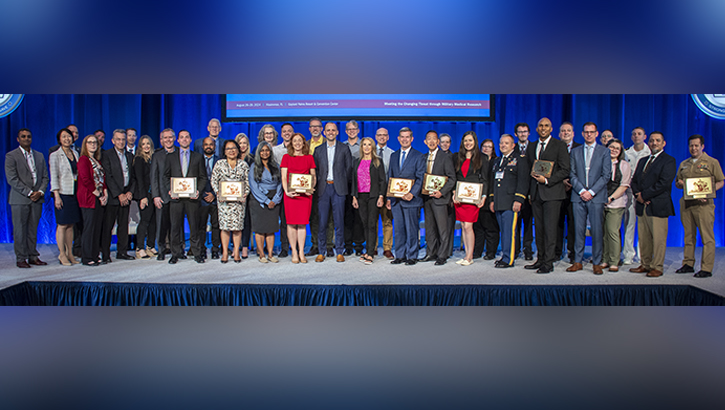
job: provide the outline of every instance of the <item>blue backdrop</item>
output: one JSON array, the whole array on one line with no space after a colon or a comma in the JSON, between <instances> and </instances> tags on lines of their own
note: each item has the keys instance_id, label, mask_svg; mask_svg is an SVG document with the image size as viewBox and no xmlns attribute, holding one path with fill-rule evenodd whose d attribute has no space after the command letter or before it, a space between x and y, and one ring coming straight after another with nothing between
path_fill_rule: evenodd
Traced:
<instances>
[{"instance_id":1,"label":"blue backdrop","mask_svg":"<svg viewBox=\"0 0 725 410\"><path fill-rule=\"evenodd\" d=\"M721 137L725 134L725 121L712 119L700 111L688 95L509 95L495 95L495 121L478 123L462 122L361 122L361 136L374 137L376 128L387 127L391 135L390 147L397 149L399 145L395 137L402 126L413 129L414 145L418 150L425 150L423 139L425 132L430 129L448 133L453 136L453 150L457 152L462 134L470 129L476 131L480 140L490 138L497 142L502 133L513 133L513 126L519 122L527 122L532 130L531 140L536 138L535 128L538 120L543 116L550 118L555 129L554 135L558 135L558 126L563 121L571 121L574 125L577 141L582 142L581 125L589 120L595 122L601 131L608 128L629 147L631 143L629 136L634 127L641 126L649 133L654 130L663 131L667 140L665 151L676 158L678 163L688 158L687 139L692 134L702 134L705 138L705 152L718 159L725 158L725 148ZM81 138L97 129L103 129L107 135L104 149L111 148L110 133L117 128L136 128L140 135L149 134L158 146L158 135L162 129L170 127L176 130L188 129L194 139L207 136L206 126L210 118L221 118L221 95L27 95L19 108L7 117L0 119L3 155L18 146L16 139L18 129L26 127L33 132L33 148L47 154L49 148L56 144L55 135L59 129L71 123L78 125ZM47 194L38 234L38 243L55 243L55 221L51 196ZM0 243L13 242L10 209L7 203L9 188L6 182L0 193ZM253 146L262 123L223 123L221 136L230 140L241 131L250 136ZM668 246L683 246L683 231L679 218L678 202L682 192L673 187L673 196L678 214L669 220ZM723 245L723 200L720 192L716 202L715 238L718 246ZM309 137L307 122L294 122L295 130ZM282 122L273 122L278 131ZM340 139L345 140L347 135L341 132ZM344 130L344 124L339 124L339 129Z\"/></svg>"}]
</instances>

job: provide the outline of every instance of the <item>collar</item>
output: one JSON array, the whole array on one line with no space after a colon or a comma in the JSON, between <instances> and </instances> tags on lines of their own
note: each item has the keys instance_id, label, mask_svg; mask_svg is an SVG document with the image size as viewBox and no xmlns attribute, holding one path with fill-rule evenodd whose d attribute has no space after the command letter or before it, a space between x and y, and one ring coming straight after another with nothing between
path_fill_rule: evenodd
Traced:
<instances>
[{"instance_id":1,"label":"collar","mask_svg":"<svg viewBox=\"0 0 725 410\"><path fill-rule=\"evenodd\" d=\"M429 151L429 155L431 155L431 154L435 157L439 150L439 148L437 148L433 151Z\"/></svg>"},{"instance_id":2,"label":"collar","mask_svg":"<svg viewBox=\"0 0 725 410\"><path fill-rule=\"evenodd\" d=\"M543 141L542 141L539 139L538 138L537 144L540 144L542 142L546 145L548 145L552 137L550 134L549 137L548 137Z\"/></svg>"}]
</instances>

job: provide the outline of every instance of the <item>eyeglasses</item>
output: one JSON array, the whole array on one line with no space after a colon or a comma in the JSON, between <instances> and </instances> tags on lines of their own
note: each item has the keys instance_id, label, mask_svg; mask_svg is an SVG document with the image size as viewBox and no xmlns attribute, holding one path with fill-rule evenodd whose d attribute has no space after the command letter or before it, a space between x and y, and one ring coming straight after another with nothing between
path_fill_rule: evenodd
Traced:
<instances>
[{"instance_id":1,"label":"eyeglasses","mask_svg":"<svg viewBox=\"0 0 725 410\"><path fill-rule=\"evenodd\" d=\"M346 131L352 131L359 130L359 128L346 128Z\"/></svg>"},{"instance_id":2,"label":"eyeglasses","mask_svg":"<svg viewBox=\"0 0 725 410\"><path fill-rule=\"evenodd\" d=\"M225 148L225 151L233 151L237 150L236 147L232 147L228 148Z\"/></svg>"},{"instance_id":3,"label":"eyeglasses","mask_svg":"<svg viewBox=\"0 0 725 410\"><path fill-rule=\"evenodd\" d=\"M87 141L87 144L97 144L97 141Z\"/></svg>"}]
</instances>

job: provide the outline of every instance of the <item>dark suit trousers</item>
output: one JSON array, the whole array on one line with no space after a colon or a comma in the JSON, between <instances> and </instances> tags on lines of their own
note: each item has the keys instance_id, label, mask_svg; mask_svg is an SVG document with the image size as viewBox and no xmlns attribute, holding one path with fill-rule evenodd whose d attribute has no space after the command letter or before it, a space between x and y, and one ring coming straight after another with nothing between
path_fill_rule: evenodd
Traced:
<instances>
[{"instance_id":1,"label":"dark suit trousers","mask_svg":"<svg viewBox=\"0 0 725 410\"><path fill-rule=\"evenodd\" d=\"M287 234L287 228L286 217L285 212L284 201L282 200L279 205L280 205L280 241L281 249L289 251L289 240Z\"/></svg>"},{"instance_id":2,"label":"dark suit trousers","mask_svg":"<svg viewBox=\"0 0 725 410\"><path fill-rule=\"evenodd\" d=\"M149 198L149 203L144 209L140 209L140 221L137 230L136 249L144 249L145 245L150 248L155 248L156 226L156 210L152 198Z\"/></svg>"},{"instance_id":3,"label":"dark suit trousers","mask_svg":"<svg viewBox=\"0 0 725 410\"><path fill-rule=\"evenodd\" d=\"M200 245L204 253L206 249L206 241L207 223L210 217L212 229L211 232L212 252L221 252L221 240L218 216L218 209L216 204L212 204L205 206L199 206L199 225L198 230L200 237Z\"/></svg>"},{"instance_id":4,"label":"dark suit trousers","mask_svg":"<svg viewBox=\"0 0 725 410\"><path fill-rule=\"evenodd\" d=\"M417 259L419 248L419 228L420 208L416 207L402 207L400 203L403 200L399 200L392 207L394 226L394 237L395 257L401 259Z\"/></svg>"},{"instance_id":5,"label":"dark suit trousers","mask_svg":"<svg viewBox=\"0 0 725 410\"><path fill-rule=\"evenodd\" d=\"M558 218L550 215L558 216L560 211L561 204L562 200L552 201L543 201L537 197L532 203L532 207L536 228L537 260L550 269L553 269L553 263L557 260L555 254L556 237L558 226Z\"/></svg>"},{"instance_id":6,"label":"dark suit trousers","mask_svg":"<svg viewBox=\"0 0 725 410\"><path fill-rule=\"evenodd\" d=\"M171 226L170 203L164 203L161 209L159 211L161 216L156 215L159 221L158 247L160 251L171 248L171 236L170 232ZM180 229L178 237L180 241L179 246L184 248L184 241L183 243L184 236L183 231L184 227L181 223L178 229Z\"/></svg>"},{"instance_id":7,"label":"dark suit trousers","mask_svg":"<svg viewBox=\"0 0 725 410\"><path fill-rule=\"evenodd\" d=\"M320 198L318 205L318 209L320 221L318 233L318 240L319 244L318 249L320 254L324 254L328 248L327 239L325 233L326 227L323 221L328 221L330 213L332 213L335 229L335 235L334 242L336 253L342 255L344 248L344 234L345 228L344 224L345 210L345 196L337 194L332 184L329 184Z\"/></svg>"},{"instance_id":8,"label":"dark suit trousers","mask_svg":"<svg viewBox=\"0 0 725 410\"><path fill-rule=\"evenodd\" d=\"M568 259L573 259L575 251L575 227L573 206L569 196L562 203L559 220L557 234L557 240L555 250L555 255L557 258L563 253L563 244L564 236L566 236L567 242ZM568 196L572 191L567 191Z\"/></svg>"},{"instance_id":9,"label":"dark suit trousers","mask_svg":"<svg viewBox=\"0 0 725 410\"><path fill-rule=\"evenodd\" d=\"M455 232L456 223L455 210L453 206L449 205L447 208L449 227L449 234L450 240L448 257L452 256L454 246Z\"/></svg>"},{"instance_id":10,"label":"dark suit trousers","mask_svg":"<svg viewBox=\"0 0 725 410\"><path fill-rule=\"evenodd\" d=\"M190 247L195 256L202 254L201 248L200 237L198 231L199 221L198 223L199 209L200 205L198 200L184 199L180 199L176 202L170 202L170 216L171 220L170 237L172 256L181 257L184 250L184 240L183 236L184 228L184 214L186 216L190 230Z\"/></svg>"},{"instance_id":11,"label":"dark suit trousers","mask_svg":"<svg viewBox=\"0 0 725 410\"><path fill-rule=\"evenodd\" d=\"M74 232L74 236L72 249L75 256L82 256L82 241L81 236L83 229L83 219L81 218L73 227Z\"/></svg>"},{"instance_id":12,"label":"dark suit trousers","mask_svg":"<svg viewBox=\"0 0 725 410\"><path fill-rule=\"evenodd\" d=\"M117 238L117 250L116 255L122 254L123 255L127 254L128 246L128 238L129 206L111 205L107 205L102 229L101 248L101 252L104 259L110 259L110 249L112 237L112 232L114 224L118 223L116 234Z\"/></svg>"},{"instance_id":13,"label":"dark suit trousers","mask_svg":"<svg viewBox=\"0 0 725 410\"><path fill-rule=\"evenodd\" d=\"M532 206L527 200L522 203L521 210L519 214L520 220L520 224L517 228L516 233L516 245L514 254L514 258L518 257L518 256L521 251L521 236L520 232L523 232L523 251L524 255L533 255L532 245L533 241L533 211ZM538 248L538 241L537 246Z\"/></svg>"},{"instance_id":14,"label":"dark suit trousers","mask_svg":"<svg viewBox=\"0 0 725 410\"><path fill-rule=\"evenodd\" d=\"M365 248L368 255L372 256L376 250L378 228L377 223L379 213L379 209L377 206L377 197L370 197L370 193L359 193L358 202L358 209L354 211L357 214L362 226L362 230L364 233Z\"/></svg>"},{"instance_id":15,"label":"dark suit trousers","mask_svg":"<svg viewBox=\"0 0 725 410\"><path fill-rule=\"evenodd\" d=\"M449 255L452 238L450 234L448 212L448 206L435 204L433 200L424 200L425 234L427 253L428 256L440 259L447 259Z\"/></svg>"},{"instance_id":16,"label":"dark suit trousers","mask_svg":"<svg viewBox=\"0 0 725 410\"><path fill-rule=\"evenodd\" d=\"M11 205L11 210L12 216L14 249L17 262L37 259L39 255L37 248L37 229L42 212L43 202L41 200L25 205Z\"/></svg>"},{"instance_id":17,"label":"dark suit trousers","mask_svg":"<svg viewBox=\"0 0 725 410\"><path fill-rule=\"evenodd\" d=\"M361 219L360 213L355 211L355 210L352 206L352 195L346 195L345 214L345 249L349 250L354 248L357 251L363 251L363 243L366 239L366 236Z\"/></svg>"},{"instance_id":18,"label":"dark suit trousers","mask_svg":"<svg viewBox=\"0 0 725 410\"><path fill-rule=\"evenodd\" d=\"M80 208L82 213L84 229L82 235L82 262L87 263L92 261L97 263L100 249L102 228L104 223L104 218L105 208L100 205L100 200L96 199L95 208Z\"/></svg>"},{"instance_id":19,"label":"dark suit trousers","mask_svg":"<svg viewBox=\"0 0 725 410\"><path fill-rule=\"evenodd\" d=\"M475 238L474 250L473 254L475 259L483 254L485 246L485 254L494 258L498 250L499 240L499 224L495 214L483 208L480 208L479 215L477 222L473 226Z\"/></svg>"},{"instance_id":20,"label":"dark suit trousers","mask_svg":"<svg viewBox=\"0 0 725 410\"><path fill-rule=\"evenodd\" d=\"M319 213L319 195L317 190L315 190L312 197L312 202L310 218L310 230L312 247L318 246L319 243L318 236L320 222ZM332 223L332 217L327 220L326 243L329 251L333 246L333 235L334 229Z\"/></svg>"}]
</instances>

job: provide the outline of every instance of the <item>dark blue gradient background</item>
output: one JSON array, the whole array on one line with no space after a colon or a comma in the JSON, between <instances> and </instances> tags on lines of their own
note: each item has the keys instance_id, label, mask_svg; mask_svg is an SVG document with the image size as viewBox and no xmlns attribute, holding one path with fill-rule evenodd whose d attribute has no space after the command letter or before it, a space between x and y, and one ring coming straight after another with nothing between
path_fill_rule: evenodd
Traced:
<instances>
[{"instance_id":1,"label":"dark blue gradient background","mask_svg":"<svg viewBox=\"0 0 725 410\"><path fill-rule=\"evenodd\" d=\"M721 386L724 363L725 322L722 308L580 308L576 309L386 308L213 309L145 308L7 308L0 310L0 393L3 408L147 408L151 407L396 408L722 408L725 397ZM438 1L209 1L205 2L4 0L0 9L0 91L20 93L678 93L725 93L725 3L719 0L686 1L521 1L454 0Z\"/></svg>"}]
</instances>

